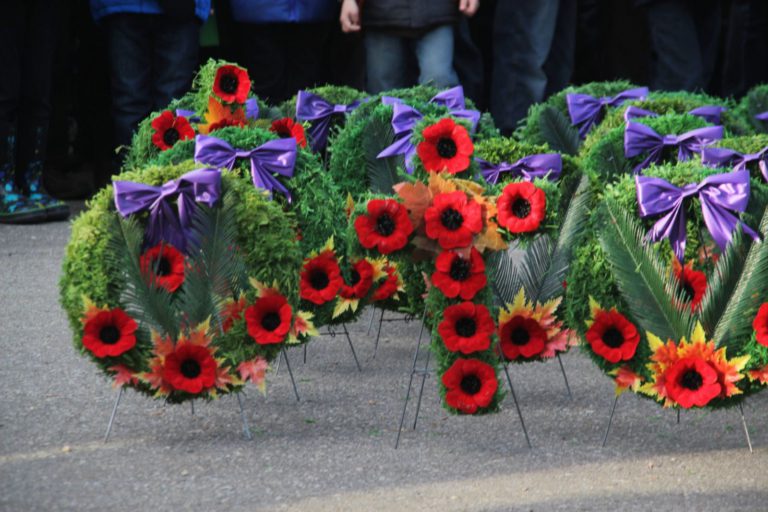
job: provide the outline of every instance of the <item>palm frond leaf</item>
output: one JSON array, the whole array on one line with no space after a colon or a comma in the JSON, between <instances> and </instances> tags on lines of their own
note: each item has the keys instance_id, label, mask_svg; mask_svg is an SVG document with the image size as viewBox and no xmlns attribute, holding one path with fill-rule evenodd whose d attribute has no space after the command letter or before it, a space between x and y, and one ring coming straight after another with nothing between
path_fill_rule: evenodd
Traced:
<instances>
[{"instance_id":1,"label":"palm frond leaf","mask_svg":"<svg viewBox=\"0 0 768 512\"><path fill-rule=\"evenodd\" d=\"M393 186L402 180L398 178L397 168L398 162L402 160L402 156L378 159L377 155L394 140L394 134L390 123L384 120L372 118L367 127L363 143L365 163L370 189L373 193L393 194Z\"/></svg>"},{"instance_id":2,"label":"palm frond leaf","mask_svg":"<svg viewBox=\"0 0 768 512\"><path fill-rule=\"evenodd\" d=\"M611 266L619 289L633 316L639 323L642 330L651 332L664 339L668 338L677 340L690 335L693 322L690 311L684 305L684 294L673 274L667 270L665 262L652 246L644 242L644 230L641 224L613 201L606 201L604 207L607 219L599 233L601 245Z\"/></svg>"},{"instance_id":3,"label":"palm frond leaf","mask_svg":"<svg viewBox=\"0 0 768 512\"><path fill-rule=\"evenodd\" d=\"M577 129L573 126L568 118L561 112L553 107L547 107L542 112L540 116L540 132L542 137L553 150L563 153L574 155L578 153L581 142Z\"/></svg>"}]
</instances>

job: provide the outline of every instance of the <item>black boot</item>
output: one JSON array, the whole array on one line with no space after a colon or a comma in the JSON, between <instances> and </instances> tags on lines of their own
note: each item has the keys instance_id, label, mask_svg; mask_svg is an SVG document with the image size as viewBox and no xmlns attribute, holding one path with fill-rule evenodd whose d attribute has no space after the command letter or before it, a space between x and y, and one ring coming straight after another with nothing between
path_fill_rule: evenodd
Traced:
<instances>
[{"instance_id":1,"label":"black boot","mask_svg":"<svg viewBox=\"0 0 768 512\"><path fill-rule=\"evenodd\" d=\"M46 220L46 215L43 207L22 194L15 184L16 173L15 158L16 134L12 125L0 124L0 223L13 224L23 224L41 222Z\"/></svg>"},{"instance_id":2,"label":"black boot","mask_svg":"<svg viewBox=\"0 0 768 512\"><path fill-rule=\"evenodd\" d=\"M43 171L47 138L47 128L43 126L38 126L29 132L31 139L22 141L25 155L19 154L19 162L25 166L20 176L21 180L19 184L23 192L33 201L43 206L46 214L46 220L53 221L66 220L70 214L69 206L64 202L53 197L46 191L43 181Z\"/></svg>"}]
</instances>

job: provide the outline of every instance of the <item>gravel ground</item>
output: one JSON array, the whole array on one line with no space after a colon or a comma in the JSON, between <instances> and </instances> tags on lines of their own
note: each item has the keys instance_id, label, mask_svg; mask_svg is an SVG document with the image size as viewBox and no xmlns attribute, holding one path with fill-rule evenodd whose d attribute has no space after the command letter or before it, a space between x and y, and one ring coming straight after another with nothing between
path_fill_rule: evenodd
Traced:
<instances>
[{"instance_id":1,"label":"gravel ground","mask_svg":"<svg viewBox=\"0 0 768 512\"><path fill-rule=\"evenodd\" d=\"M366 334L369 311L350 330L363 370L359 373L343 338L322 337L310 343L306 365L298 348L289 352L302 401L296 402L285 365L269 378L267 398L252 388L244 401L254 440L243 440L237 401L231 397L195 406L167 406L129 391L122 400L109 443L101 442L116 393L97 369L73 350L65 317L58 305L57 285L68 223L21 227L0 226L0 510L320 510L464 510L481 511L623 510L768 511L768 392L750 399L744 407L755 451L748 452L738 410L684 412L678 425L675 413L628 394L620 399L607 447L599 447L613 400L612 383L576 350L562 358L574 395L569 401L557 362L513 367L511 374L534 448L528 449L510 396L499 414L474 418L451 417L440 407L434 374L427 378L417 430L411 430L415 403L411 404L399 450L393 449L419 323L386 323L376 360L372 358L374 338Z\"/></svg>"}]
</instances>

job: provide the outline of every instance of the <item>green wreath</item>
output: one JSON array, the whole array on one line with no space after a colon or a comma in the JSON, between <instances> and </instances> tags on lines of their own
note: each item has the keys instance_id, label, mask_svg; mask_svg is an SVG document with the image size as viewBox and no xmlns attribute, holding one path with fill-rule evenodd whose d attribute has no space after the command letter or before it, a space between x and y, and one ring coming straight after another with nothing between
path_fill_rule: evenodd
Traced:
<instances>
[{"instance_id":1,"label":"green wreath","mask_svg":"<svg viewBox=\"0 0 768 512\"><path fill-rule=\"evenodd\" d=\"M768 84L754 86L741 100L738 109L741 116L748 123L756 133L768 133L768 120L761 120L755 117L768 111Z\"/></svg>"}]
</instances>

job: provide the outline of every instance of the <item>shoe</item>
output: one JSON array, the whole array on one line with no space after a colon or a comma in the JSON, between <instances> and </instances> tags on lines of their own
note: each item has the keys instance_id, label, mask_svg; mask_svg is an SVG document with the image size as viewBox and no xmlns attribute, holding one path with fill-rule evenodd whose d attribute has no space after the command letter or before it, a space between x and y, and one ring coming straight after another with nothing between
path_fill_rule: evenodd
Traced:
<instances>
[{"instance_id":1,"label":"shoe","mask_svg":"<svg viewBox=\"0 0 768 512\"><path fill-rule=\"evenodd\" d=\"M66 203L53 197L46 191L43 181L43 171L45 155L45 149L47 142L47 129L42 126L36 126L32 133L33 139L31 149L31 153L26 160L25 167L21 174L20 186L23 193L27 195L30 200L41 205L44 209L47 221L57 221L66 220L70 214L70 208ZM20 155L19 160L24 161Z\"/></svg>"},{"instance_id":2,"label":"shoe","mask_svg":"<svg viewBox=\"0 0 768 512\"><path fill-rule=\"evenodd\" d=\"M26 224L44 222L47 218L44 208L27 197L18 189L15 183L15 149L16 139L15 130L9 125L0 125L0 223L11 224Z\"/></svg>"}]
</instances>

